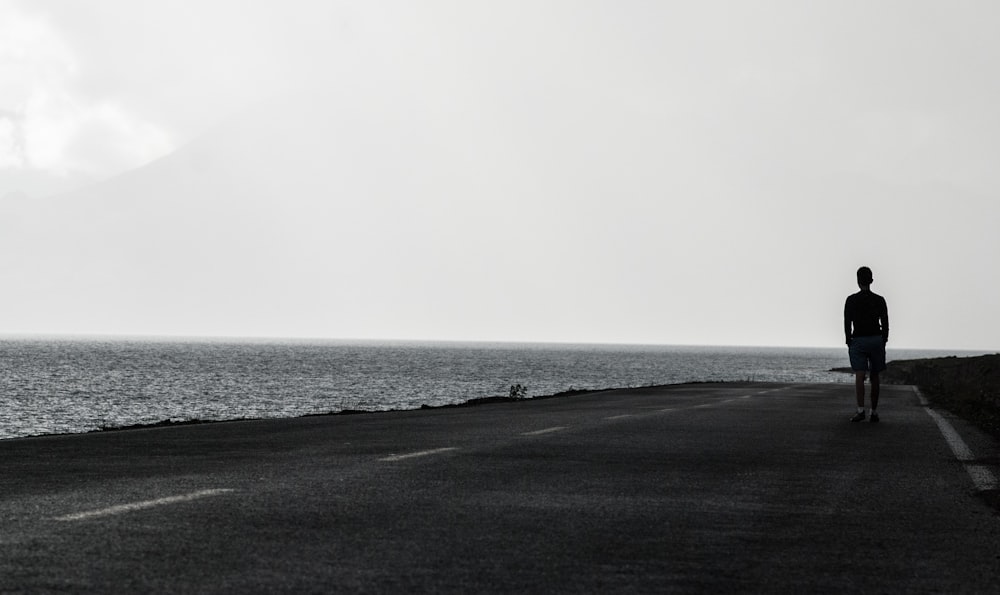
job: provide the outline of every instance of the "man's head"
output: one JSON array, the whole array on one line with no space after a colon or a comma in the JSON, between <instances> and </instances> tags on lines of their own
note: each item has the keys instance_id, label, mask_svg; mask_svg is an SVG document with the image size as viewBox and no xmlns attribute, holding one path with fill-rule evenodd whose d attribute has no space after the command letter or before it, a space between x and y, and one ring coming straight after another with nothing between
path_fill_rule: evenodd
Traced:
<instances>
[{"instance_id":1,"label":"man's head","mask_svg":"<svg viewBox=\"0 0 1000 595\"><path fill-rule=\"evenodd\" d=\"M866 266L861 266L857 271L857 282L860 287L865 288L870 286L873 280L873 276L870 268Z\"/></svg>"}]
</instances>

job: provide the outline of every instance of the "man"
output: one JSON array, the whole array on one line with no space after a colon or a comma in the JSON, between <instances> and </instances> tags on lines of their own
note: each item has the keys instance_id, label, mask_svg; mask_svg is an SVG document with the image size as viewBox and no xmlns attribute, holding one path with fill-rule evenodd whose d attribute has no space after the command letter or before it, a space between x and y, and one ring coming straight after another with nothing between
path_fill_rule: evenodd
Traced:
<instances>
[{"instance_id":1,"label":"man","mask_svg":"<svg viewBox=\"0 0 1000 595\"><path fill-rule=\"evenodd\" d=\"M886 369L885 346L888 340L889 326L886 300L882 297L872 292L870 288L873 278L871 269L865 265L857 270L857 281L860 291L847 297L844 312L844 328L851 366L856 376L855 385L856 389L857 411L850 421L857 422L865 420L864 398L865 394L865 379L867 371L871 373L871 396L870 423L876 423L880 420L877 411L880 388L879 373Z\"/></svg>"}]
</instances>

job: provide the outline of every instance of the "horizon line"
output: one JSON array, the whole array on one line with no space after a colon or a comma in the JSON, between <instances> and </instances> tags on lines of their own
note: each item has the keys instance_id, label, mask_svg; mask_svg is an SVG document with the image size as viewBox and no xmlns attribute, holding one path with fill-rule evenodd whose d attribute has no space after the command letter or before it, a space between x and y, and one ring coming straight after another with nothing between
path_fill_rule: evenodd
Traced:
<instances>
[{"instance_id":1,"label":"horizon line","mask_svg":"<svg viewBox=\"0 0 1000 595\"><path fill-rule=\"evenodd\" d=\"M280 342L377 343L434 344L489 344L575 346L720 348L810 349L832 349L845 348L844 344L808 345L732 343L660 343L633 341L582 341L548 340L492 339L351 337L294 336L290 335L205 335L130 333L103 333L7 332L0 331L0 340L87 340L157 342ZM888 350L1000 353L998 349L972 348L895 346L890 343Z\"/></svg>"}]
</instances>

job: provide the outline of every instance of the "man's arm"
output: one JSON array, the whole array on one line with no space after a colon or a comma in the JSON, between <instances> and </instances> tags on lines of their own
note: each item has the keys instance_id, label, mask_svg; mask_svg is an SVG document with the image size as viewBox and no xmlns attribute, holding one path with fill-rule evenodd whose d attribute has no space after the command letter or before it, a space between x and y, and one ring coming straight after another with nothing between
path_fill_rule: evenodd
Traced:
<instances>
[{"instance_id":1,"label":"man's arm","mask_svg":"<svg viewBox=\"0 0 1000 595\"><path fill-rule=\"evenodd\" d=\"M850 306L851 302L849 297L845 302L844 313L844 325L845 341L848 346L850 345L852 328L851 323L852 315Z\"/></svg>"},{"instance_id":2,"label":"man's arm","mask_svg":"<svg viewBox=\"0 0 1000 595\"><path fill-rule=\"evenodd\" d=\"M882 332L882 336L885 342L888 342L889 334L889 321L887 308L887 304L884 298L881 301L881 310L882 310L880 314L882 323L881 328Z\"/></svg>"}]
</instances>

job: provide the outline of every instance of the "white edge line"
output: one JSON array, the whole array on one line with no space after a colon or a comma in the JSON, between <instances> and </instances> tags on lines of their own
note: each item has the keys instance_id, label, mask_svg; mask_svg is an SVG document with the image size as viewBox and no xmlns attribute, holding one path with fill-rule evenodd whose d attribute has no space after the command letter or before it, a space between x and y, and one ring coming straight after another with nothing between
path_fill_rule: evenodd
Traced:
<instances>
[{"instance_id":1,"label":"white edge line","mask_svg":"<svg viewBox=\"0 0 1000 595\"><path fill-rule=\"evenodd\" d=\"M566 429L566 426L557 426L534 431L522 433L522 435L529 436L539 435L558 431Z\"/></svg>"},{"instance_id":2,"label":"white edge line","mask_svg":"<svg viewBox=\"0 0 1000 595\"><path fill-rule=\"evenodd\" d=\"M71 521L77 521L109 516L171 504L189 501L212 496L233 492L233 489L207 489L186 494L120 505L89 511L55 517L51 520L67 522Z\"/></svg>"},{"instance_id":3,"label":"white edge line","mask_svg":"<svg viewBox=\"0 0 1000 595\"><path fill-rule=\"evenodd\" d=\"M974 454L951 424L941 415L929 407L929 403L916 386L912 387L919 399L921 404L930 417L934 420L956 458L961 462L978 490L984 491L997 488L997 479L989 468L983 465L971 463L975 458Z\"/></svg>"},{"instance_id":4,"label":"white edge line","mask_svg":"<svg viewBox=\"0 0 1000 595\"><path fill-rule=\"evenodd\" d=\"M444 447L440 448L432 449L397 455L392 455L379 459L380 461L391 462L413 458L426 456L450 451L457 450L457 447Z\"/></svg>"}]
</instances>

